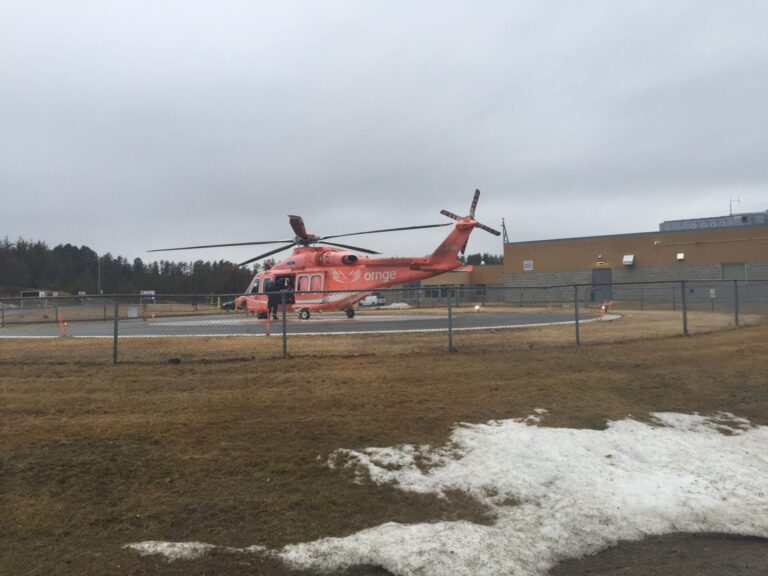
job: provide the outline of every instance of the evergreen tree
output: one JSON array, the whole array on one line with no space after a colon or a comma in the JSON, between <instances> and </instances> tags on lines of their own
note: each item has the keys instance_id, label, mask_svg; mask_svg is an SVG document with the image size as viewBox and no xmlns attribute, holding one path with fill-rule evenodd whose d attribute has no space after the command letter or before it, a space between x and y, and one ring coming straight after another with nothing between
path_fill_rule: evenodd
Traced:
<instances>
[{"instance_id":1,"label":"evergreen tree","mask_svg":"<svg viewBox=\"0 0 768 576\"><path fill-rule=\"evenodd\" d=\"M20 239L11 243L7 237L0 242L0 294L15 295L22 289L33 289L64 292L75 294L80 290L92 294L97 293L100 276L102 292L130 294L143 290L153 289L158 293L238 293L245 290L253 275L260 269L258 265L242 268L231 262L222 260L212 262L199 260L192 263L163 261L146 264L138 257L131 262L121 256L114 257L109 253L100 256L87 246L78 247L71 244L60 244L51 249L43 242Z\"/></svg>"}]
</instances>

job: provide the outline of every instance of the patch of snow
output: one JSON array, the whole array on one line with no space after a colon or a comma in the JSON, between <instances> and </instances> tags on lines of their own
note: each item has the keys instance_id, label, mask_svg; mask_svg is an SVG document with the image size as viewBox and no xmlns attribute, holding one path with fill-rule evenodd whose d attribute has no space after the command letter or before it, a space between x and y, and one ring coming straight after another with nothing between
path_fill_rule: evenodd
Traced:
<instances>
[{"instance_id":1,"label":"patch of snow","mask_svg":"<svg viewBox=\"0 0 768 576\"><path fill-rule=\"evenodd\" d=\"M450 491L462 491L491 509L497 517L492 525L481 525L466 521L413 524L386 523L342 538L324 538L271 551L261 546L233 548L195 542L179 543L152 541L126 545L142 554L163 554L168 560L195 559L214 550L232 552L277 555L290 566L335 573L358 564L378 565L397 575L492 575L543 576L556 562L598 552L620 541L676 532L718 532L768 537L768 427L751 426L749 421L724 412L709 416L654 412L652 425L628 419L609 422L606 431L538 427L535 423L547 412L540 408L527 418L457 426L446 446L437 448L407 445L360 450L337 450L328 461L329 466L348 466L360 480L392 484L405 491L444 495Z\"/></svg>"},{"instance_id":2,"label":"patch of snow","mask_svg":"<svg viewBox=\"0 0 768 576\"><path fill-rule=\"evenodd\" d=\"M407 309L412 307L408 304L403 302L398 302L400 303L392 303L388 305L382 306L379 307L382 309Z\"/></svg>"},{"instance_id":3,"label":"patch of snow","mask_svg":"<svg viewBox=\"0 0 768 576\"><path fill-rule=\"evenodd\" d=\"M376 564L395 574L454 575L503 574L541 576L560 560L594 553L618 542L673 532L719 532L768 537L768 429L722 412L712 417L669 413L654 413L655 426L628 419L610 422L604 431L537 427L528 418L457 427L445 448L405 446L336 452L357 474L378 483L392 483L402 490L442 495L459 489L495 511L497 521L489 526L462 521L407 525L388 523L342 538L328 538L284 547L277 554L292 567L336 572L357 564Z\"/></svg>"},{"instance_id":4,"label":"patch of snow","mask_svg":"<svg viewBox=\"0 0 768 576\"><path fill-rule=\"evenodd\" d=\"M196 542L174 542L152 541L145 541L143 542L128 544L124 547L136 550L141 556L152 555L162 555L169 561L173 561L181 559L191 560L202 557L217 547L210 544Z\"/></svg>"},{"instance_id":5,"label":"patch of snow","mask_svg":"<svg viewBox=\"0 0 768 576\"><path fill-rule=\"evenodd\" d=\"M254 545L242 548L228 547L222 547L211 544L196 542L175 542L153 541L146 541L142 542L128 544L123 547L136 550L141 556L152 555L163 555L169 562L182 559L185 560L192 560L200 558L215 550L233 553L265 553L267 550L264 546Z\"/></svg>"}]
</instances>

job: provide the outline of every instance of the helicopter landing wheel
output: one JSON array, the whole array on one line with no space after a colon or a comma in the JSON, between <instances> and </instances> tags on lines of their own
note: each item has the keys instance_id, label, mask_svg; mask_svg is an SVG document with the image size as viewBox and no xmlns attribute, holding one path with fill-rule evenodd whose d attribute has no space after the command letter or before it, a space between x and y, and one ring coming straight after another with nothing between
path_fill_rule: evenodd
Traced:
<instances>
[{"instance_id":1,"label":"helicopter landing wheel","mask_svg":"<svg viewBox=\"0 0 768 576\"><path fill-rule=\"evenodd\" d=\"M346 310L346 314L348 318L353 318L355 315L355 310L351 308Z\"/></svg>"},{"instance_id":2,"label":"helicopter landing wheel","mask_svg":"<svg viewBox=\"0 0 768 576\"><path fill-rule=\"evenodd\" d=\"M303 320L306 320L310 318L310 312L308 309L304 308L299 311L299 318Z\"/></svg>"}]
</instances>

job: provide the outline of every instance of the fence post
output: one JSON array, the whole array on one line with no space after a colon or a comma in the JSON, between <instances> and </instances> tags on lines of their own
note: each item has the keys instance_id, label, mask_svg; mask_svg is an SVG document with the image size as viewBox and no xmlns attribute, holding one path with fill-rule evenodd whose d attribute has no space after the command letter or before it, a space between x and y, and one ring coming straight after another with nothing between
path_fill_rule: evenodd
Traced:
<instances>
[{"instance_id":1,"label":"fence post","mask_svg":"<svg viewBox=\"0 0 768 576\"><path fill-rule=\"evenodd\" d=\"M738 328L739 324L739 297L738 280L734 280L734 314L735 324Z\"/></svg>"},{"instance_id":2,"label":"fence post","mask_svg":"<svg viewBox=\"0 0 768 576\"><path fill-rule=\"evenodd\" d=\"M448 352L454 352L452 336L452 311L453 289L449 287L448 308Z\"/></svg>"},{"instance_id":3,"label":"fence post","mask_svg":"<svg viewBox=\"0 0 768 576\"><path fill-rule=\"evenodd\" d=\"M107 320L107 314L106 310L107 306L105 305L103 305L103 321L106 322Z\"/></svg>"},{"instance_id":4,"label":"fence post","mask_svg":"<svg viewBox=\"0 0 768 576\"><path fill-rule=\"evenodd\" d=\"M644 309L644 290L642 286L640 288L640 310L643 311Z\"/></svg>"},{"instance_id":5,"label":"fence post","mask_svg":"<svg viewBox=\"0 0 768 576\"><path fill-rule=\"evenodd\" d=\"M4 308L0 308L0 325L1 327L5 327L5 312Z\"/></svg>"},{"instance_id":6,"label":"fence post","mask_svg":"<svg viewBox=\"0 0 768 576\"><path fill-rule=\"evenodd\" d=\"M676 309L676 294L675 287L673 284L672 289L672 308L674 312Z\"/></svg>"},{"instance_id":7,"label":"fence post","mask_svg":"<svg viewBox=\"0 0 768 576\"><path fill-rule=\"evenodd\" d=\"M281 292L282 314L282 355L284 358L287 357L287 340L286 321L287 311L286 313L287 303L287 292L283 291Z\"/></svg>"},{"instance_id":8,"label":"fence post","mask_svg":"<svg viewBox=\"0 0 768 576\"><path fill-rule=\"evenodd\" d=\"M118 335L119 313L119 300L116 296L114 306L114 321L113 344L113 364L117 363L118 355Z\"/></svg>"},{"instance_id":9,"label":"fence post","mask_svg":"<svg viewBox=\"0 0 768 576\"><path fill-rule=\"evenodd\" d=\"M687 308L686 291L685 280L681 280L681 300L683 316L683 332L685 336L689 336L688 327Z\"/></svg>"},{"instance_id":10,"label":"fence post","mask_svg":"<svg viewBox=\"0 0 768 576\"><path fill-rule=\"evenodd\" d=\"M579 313L579 304L578 285L573 285L574 293L574 303L575 325L575 330L576 344L580 346L580 336Z\"/></svg>"}]
</instances>

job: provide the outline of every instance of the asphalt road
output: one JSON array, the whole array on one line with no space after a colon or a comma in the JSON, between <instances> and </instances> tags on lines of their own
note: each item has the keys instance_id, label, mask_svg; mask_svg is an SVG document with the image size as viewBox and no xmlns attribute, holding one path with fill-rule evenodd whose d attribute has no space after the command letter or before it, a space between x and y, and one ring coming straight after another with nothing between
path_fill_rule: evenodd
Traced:
<instances>
[{"instance_id":1,"label":"asphalt road","mask_svg":"<svg viewBox=\"0 0 768 576\"><path fill-rule=\"evenodd\" d=\"M366 311L359 312L355 318L349 319L345 315L336 313L316 314L308 320L300 320L290 313L286 319L286 330L288 334L318 334L425 332L447 330L448 320L446 313L420 313L405 310L396 312ZM120 320L118 332L121 337L265 335L268 322L240 313L224 313L215 315L196 315L157 318ZM567 323L573 323L573 314L559 311L519 312L486 312L453 314L452 324L453 330L473 330ZM8 324L0 330L0 338L59 337L61 328L57 323L43 324ZM113 320L68 322L65 335L73 337L113 337ZM271 321L271 333L282 333L282 320ZM594 314L580 315L580 321L584 322L596 319Z\"/></svg>"}]
</instances>

